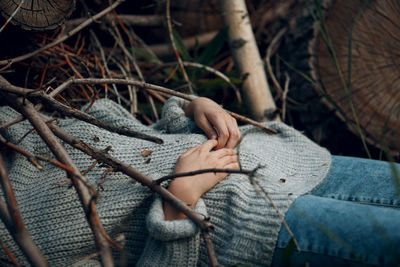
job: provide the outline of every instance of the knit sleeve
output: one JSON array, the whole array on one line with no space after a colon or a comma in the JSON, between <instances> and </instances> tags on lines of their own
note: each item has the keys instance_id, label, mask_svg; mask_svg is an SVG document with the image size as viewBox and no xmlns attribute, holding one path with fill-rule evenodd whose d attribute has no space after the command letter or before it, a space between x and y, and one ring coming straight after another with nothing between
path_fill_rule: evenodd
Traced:
<instances>
[{"instance_id":1,"label":"knit sleeve","mask_svg":"<svg viewBox=\"0 0 400 267\"><path fill-rule=\"evenodd\" d=\"M198 261L200 244L200 236L199 229L190 219L167 221L165 220L164 215L162 200L157 197L151 207L146 219L146 224L149 234L142 254L136 266L196 266ZM207 213L205 205L202 199L199 200L195 207L194 211L207 217Z\"/></svg>"},{"instance_id":2,"label":"knit sleeve","mask_svg":"<svg viewBox=\"0 0 400 267\"><path fill-rule=\"evenodd\" d=\"M192 133L196 129L196 125L193 120L185 116L184 107L190 102L178 97L172 97L165 102L162 113L162 117L160 121L155 126L156 129L165 131L168 133L172 133L176 134L181 133Z\"/></svg>"}]
</instances>

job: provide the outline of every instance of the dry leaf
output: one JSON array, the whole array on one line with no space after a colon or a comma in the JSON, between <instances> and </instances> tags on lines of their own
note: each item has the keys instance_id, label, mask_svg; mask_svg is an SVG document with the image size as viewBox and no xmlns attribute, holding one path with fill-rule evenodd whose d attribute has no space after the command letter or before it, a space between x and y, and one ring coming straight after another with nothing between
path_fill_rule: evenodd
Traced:
<instances>
[{"instance_id":1,"label":"dry leaf","mask_svg":"<svg viewBox=\"0 0 400 267\"><path fill-rule=\"evenodd\" d=\"M142 156L145 157L149 156L153 151L151 150L143 150L141 153Z\"/></svg>"}]
</instances>

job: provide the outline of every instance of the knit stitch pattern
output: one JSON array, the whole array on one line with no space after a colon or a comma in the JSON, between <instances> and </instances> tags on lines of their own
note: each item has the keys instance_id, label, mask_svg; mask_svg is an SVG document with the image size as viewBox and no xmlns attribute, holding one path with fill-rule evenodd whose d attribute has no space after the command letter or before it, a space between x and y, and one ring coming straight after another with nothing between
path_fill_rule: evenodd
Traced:
<instances>
[{"instance_id":1,"label":"knit stitch pattern","mask_svg":"<svg viewBox=\"0 0 400 267\"><path fill-rule=\"evenodd\" d=\"M196 225L189 220L165 221L162 206L162 200L141 184L121 173L106 173L107 167L98 164L85 175L95 185L100 182L97 210L107 233L125 247L123 251L114 250L116 264L123 262L140 266L209 266L207 250ZM52 266L69 266L73 264L85 266L101 265L98 258L87 259L96 251L93 236L75 191L67 181L65 172L44 162L45 169L41 171L34 167L21 155L13 153L4 156L20 210L27 228L33 239L46 256ZM189 148L203 143L208 139L183 112L184 100L173 97L165 103L161 121L150 127L143 125L120 106L109 100L97 100L88 113L100 120L116 126L123 126L164 139L163 145L112 133L87 123L71 119L62 120L60 126L74 136L99 149L111 146L110 155L125 162L155 180L171 173L179 156ZM281 224L281 220L269 201L249 181L247 175L231 174L204 195L196 205L195 211L210 218L215 228L211 235L218 260L221 264L228 266L242 263L257 266L270 265ZM252 169L262 165L255 178L268 193L282 214L286 213L290 205L297 197L310 191L324 179L330 167L331 161L329 152L315 144L293 128L278 122L271 122L264 125L277 129L281 134L269 135L252 126L239 127L244 138L237 149L242 169ZM37 134L31 133L18 145L31 153L52 157L49 150ZM13 144L33 127L28 122L23 121L1 132ZM0 237L24 267L29 265L3 224L0 222ZM80 170L88 169L94 160L82 152L65 145L67 150ZM17 117L18 113L8 107L1 107L0 112L0 124ZM0 264L5 265L11 262L4 251L0 249ZM145 158L140 153L144 150L152 150L151 154Z\"/></svg>"}]
</instances>

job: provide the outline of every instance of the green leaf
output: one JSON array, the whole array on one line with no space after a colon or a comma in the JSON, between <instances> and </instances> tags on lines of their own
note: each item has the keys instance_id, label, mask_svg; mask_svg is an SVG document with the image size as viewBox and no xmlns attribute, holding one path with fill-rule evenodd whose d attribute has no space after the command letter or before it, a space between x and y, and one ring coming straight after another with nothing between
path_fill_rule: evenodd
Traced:
<instances>
[{"instance_id":1,"label":"green leaf","mask_svg":"<svg viewBox=\"0 0 400 267\"><path fill-rule=\"evenodd\" d=\"M219 32L210 42L205 48L203 52L199 55L198 63L209 66L212 65L216 57L222 48L225 43L227 39L227 29L228 28L224 27Z\"/></svg>"},{"instance_id":2,"label":"green leaf","mask_svg":"<svg viewBox=\"0 0 400 267\"><path fill-rule=\"evenodd\" d=\"M174 42L180 56L182 57L183 61L191 61L191 59L190 55L181 38L179 34L176 30L173 29L173 32Z\"/></svg>"},{"instance_id":3,"label":"green leaf","mask_svg":"<svg viewBox=\"0 0 400 267\"><path fill-rule=\"evenodd\" d=\"M147 61L154 63L160 63L160 60L156 57L145 51L139 48L135 47L133 47L133 50L135 55L140 57L146 60Z\"/></svg>"}]
</instances>

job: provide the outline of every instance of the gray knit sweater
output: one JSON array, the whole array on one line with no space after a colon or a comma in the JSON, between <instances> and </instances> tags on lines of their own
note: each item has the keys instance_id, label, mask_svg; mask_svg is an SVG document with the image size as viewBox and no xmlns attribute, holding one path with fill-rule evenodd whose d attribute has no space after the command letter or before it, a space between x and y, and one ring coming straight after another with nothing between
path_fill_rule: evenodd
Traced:
<instances>
[{"instance_id":1,"label":"gray knit sweater","mask_svg":"<svg viewBox=\"0 0 400 267\"><path fill-rule=\"evenodd\" d=\"M121 173L109 173L104 176L107 167L98 165L85 175L94 184L102 182L97 207L102 222L111 237L123 244L124 251L115 251L116 264L126 263L141 266L184 266L209 265L207 252L197 226L189 220L164 221L162 201L148 189ZM99 258L89 258L96 251L92 234L75 191L66 181L65 172L48 164L41 172L19 154L12 154L5 157L20 210L27 228L36 243L46 256L52 266L89 265L99 265ZM269 202L253 187L245 175L231 174L201 198L195 208L197 212L210 217L215 229L211 235L219 263L229 266L241 263L257 266L265 266L270 264L281 225L281 221ZM125 162L154 179L170 174L178 157L189 148L203 143L207 138L183 112L184 101L177 98L172 98L165 104L161 121L151 127L144 126L122 108L110 100L98 100L89 112L100 120L119 126L125 126L164 139L162 145L114 134L83 122L70 119L63 120L60 125L71 134L100 149L112 146L111 155ZM281 213L285 214L291 204L297 197L310 191L324 179L330 167L330 154L292 128L276 121L266 124L280 131L279 135L269 136L251 125L239 128L244 138L238 149L241 164L244 169L251 169L260 165L265 166L257 172L257 180L266 189ZM31 133L19 145L29 152L52 156L37 134ZM0 221L0 237L23 266L28 264L2 223ZM6 129L2 134L14 143L32 127L25 121ZM88 168L95 161L85 154L66 145L67 150L82 171ZM18 116L16 112L6 106L0 109L0 124ZM4 251L0 249L0 264L10 262ZM144 150L152 150L151 154L145 157L140 153Z\"/></svg>"}]
</instances>

